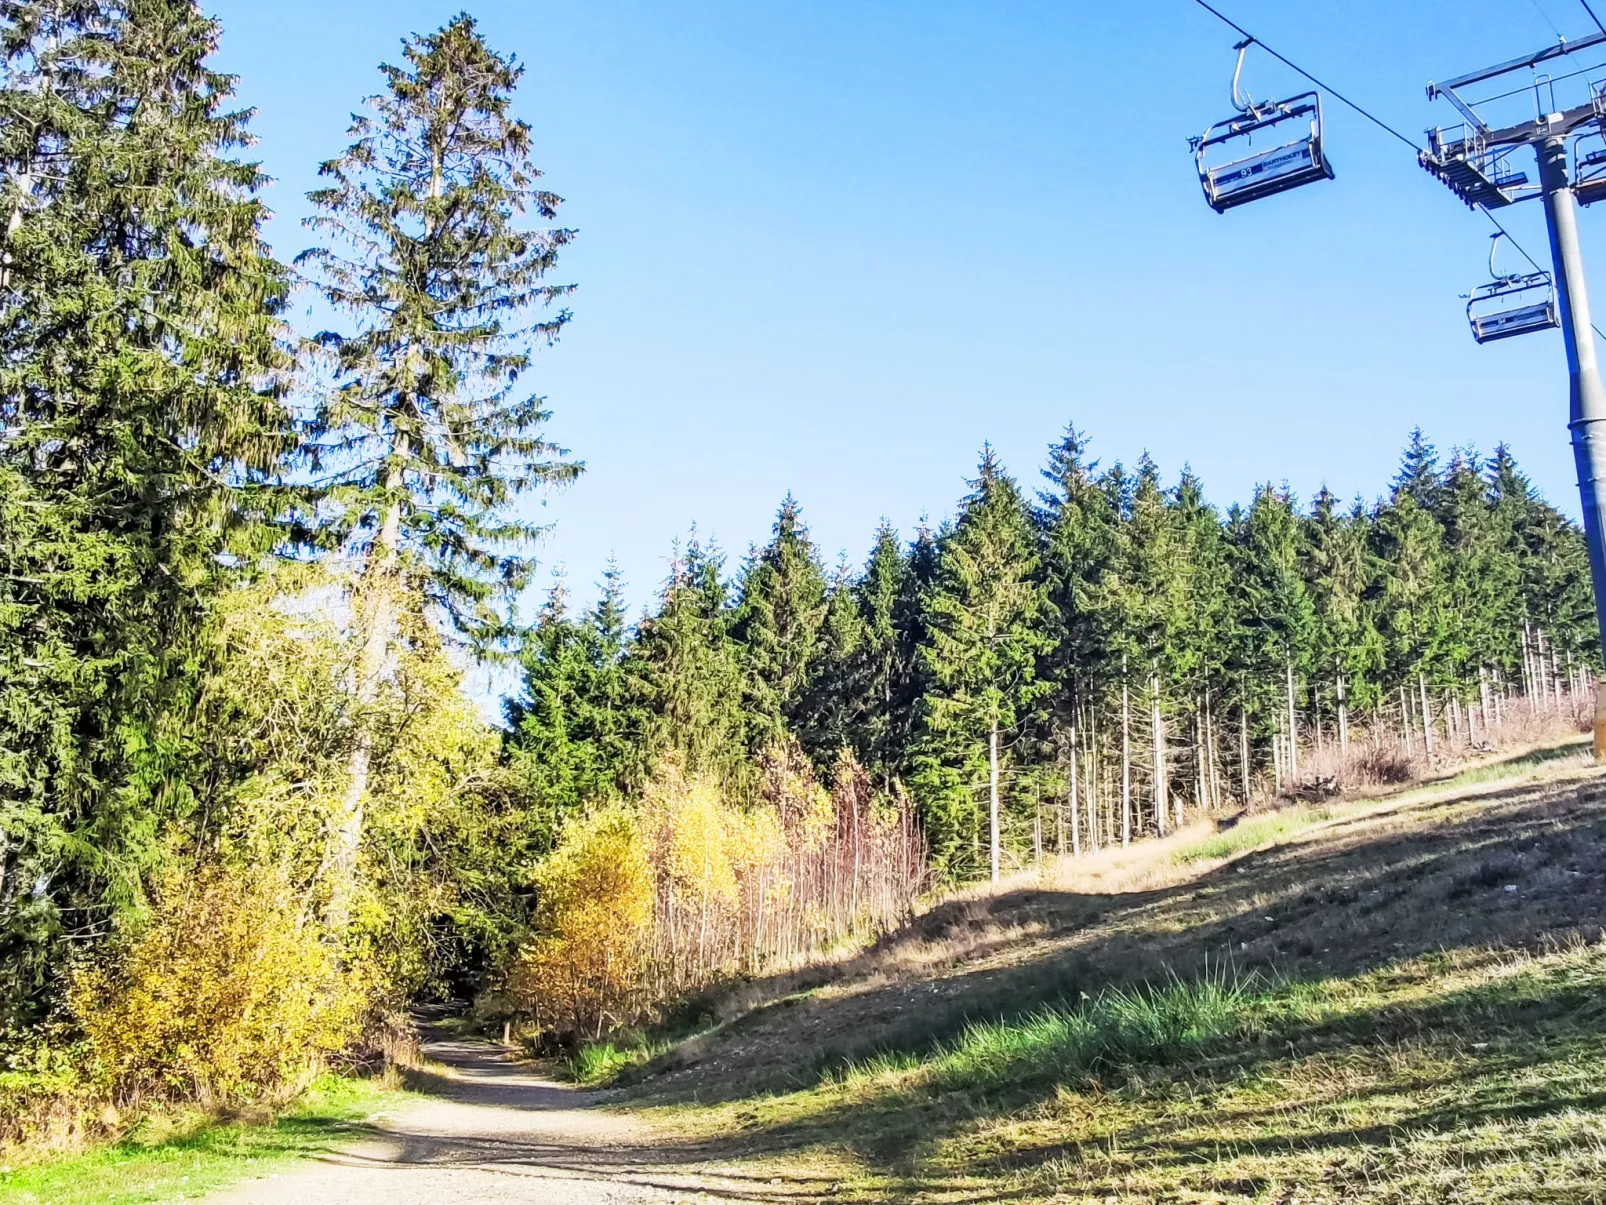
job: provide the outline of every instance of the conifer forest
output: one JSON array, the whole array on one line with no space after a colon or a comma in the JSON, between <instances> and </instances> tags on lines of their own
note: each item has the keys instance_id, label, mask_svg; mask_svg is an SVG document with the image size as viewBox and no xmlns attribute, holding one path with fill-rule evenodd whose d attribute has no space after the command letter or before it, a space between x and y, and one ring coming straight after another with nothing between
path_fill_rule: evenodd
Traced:
<instances>
[{"instance_id":1,"label":"conifer forest","mask_svg":"<svg viewBox=\"0 0 1606 1205\"><path fill-rule=\"evenodd\" d=\"M689 526L643 612L612 563L554 575L519 502L579 479L588 450L555 446L539 379L571 316L563 203L534 161L524 66L464 15L404 40L324 163L295 247L271 246L251 119L212 62L223 30L190 0L4 0L0 19L0 1143L87 1141L124 1115L176 1102L246 1104L292 1090L315 1067L374 1067L411 1042L409 1008L451 1002L551 1050L648 1025L715 985L795 967L826 951L891 932L934 894L1161 837L1209 818L1393 783L1579 725L1602 664L1581 527L1539 493L1508 449L1442 448L1406 429L1397 474L1366 497L1299 496L1272 480L1241 501L1213 498L1193 471L1099 443L1096 406L1043 433L1041 464L1008 466L984 446L946 520L903 531L865 515L866 559L831 563L810 536L808 500L783 493L764 544L724 550ZM497 725L467 684L479 664L501 664L514 686Z\"/></svg>"}]
</instances>

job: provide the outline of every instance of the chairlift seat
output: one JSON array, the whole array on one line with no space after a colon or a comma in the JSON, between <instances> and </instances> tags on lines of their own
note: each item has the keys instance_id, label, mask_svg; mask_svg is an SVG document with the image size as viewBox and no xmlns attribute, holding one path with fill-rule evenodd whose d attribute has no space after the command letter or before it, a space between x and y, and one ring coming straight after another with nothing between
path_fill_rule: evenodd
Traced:
<instances>
[{"instance_id":1,"label":"chairlift seat","mask_svg":"<svg viewBox=\"0 0 1606 1205\"><path fill-rule=\"evenodd\" d=\"M1311 92L1240 114L1209 127L1204 134L1192 140L1201 186L1208 204L1218 212L1325 179L1334 179L1334 170L1324 154L1319 94ZM1309 116L1308 132L1272 148L1239 156L1222 163L1207 163L1207 152L1214 148L1250 140L1255 132Z\"/></svg>"},{"instance_id":2,"label":"chairlift seat","mask_svg":"<svg viewBox=\"0 0 1606 1205\"><path fill-rule=\"evenodd\" d=\"M1467 305L1468 320L1475 341L1481 344L1558 327L1560 318L1555 289L1549 273L1541 272L1498 278L1473 290Z\"/></svg>"}]
</instances>

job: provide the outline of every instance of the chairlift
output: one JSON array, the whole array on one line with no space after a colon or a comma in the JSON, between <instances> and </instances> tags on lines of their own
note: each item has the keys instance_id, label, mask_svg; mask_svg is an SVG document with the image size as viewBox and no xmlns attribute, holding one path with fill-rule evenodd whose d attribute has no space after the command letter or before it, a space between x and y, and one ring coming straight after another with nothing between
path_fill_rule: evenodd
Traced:
<instances>
[{"instance_id":1,"label":"chairlift","mask_svg":"<svg viewBox=\"0 0 1606 1205\"><path fill-rule=\"evenodd\" d=\"M1574 146L1575 164L1574 168L1573 191L1578 204L1586 206L1606 198L1606 133L1598 123L1588 132L1579 137Z\"/></svg>"},{"instance_id":2,"label":"chairlift","mask_svg":"<svg viewBox=\"0 0 1606 1205\"><path fill-rule=\"evenodd\" d=\"M1502 235L1498 232L1492 236L1490 252L1490 281L1474 289L1468 299L1467 314L1473 338L1480 344L1557 327L1560 321L1556 291L1550 274L1542 270L1527 273L1497 274L1495 267L1495 254Z\"/></svg>"},{"instance_id":3,"label":"chairlift","mask_svg":"<svg viewBox=\"0 0 1606 1205\"><path fill-rule=\"evenodd\" d=\"M1189 139L1206 202L1220 214L1233 207L1324 179L1334 179L1334 170L1324 154L1321 97L1313 90L1278 102L1257 103L1239 88L1245 54L1253 39L1247 38L1233 48L1239 53L1232 81L1231 96L1236 115L1207 127L1203 134ZM1291 122L1308 121L1297 137L1259 151L1214 162L1208 152L1226 146L1229 154L1252 144L1254 134ZM1272 137L1286 137L1286 129Z\"/></svg>"}]
</instances>

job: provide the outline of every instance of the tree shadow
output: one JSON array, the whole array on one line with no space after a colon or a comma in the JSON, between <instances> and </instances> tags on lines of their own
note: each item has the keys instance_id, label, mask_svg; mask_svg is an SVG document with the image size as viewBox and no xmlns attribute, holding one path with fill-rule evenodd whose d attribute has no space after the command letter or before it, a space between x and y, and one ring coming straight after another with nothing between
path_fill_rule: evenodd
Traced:
<instances>
[{"instance_id":1,"label":"tree shadow","mask_svg":"<svg viewBox=\"0 0 1606 1205\"><path fill-rule=\"evenodd\" d=\"M1563 934L1606 931L1606 782L1591 778L1554 784L1515 784L1448 801L1412 802L1330 822L1322 838L1251 852L1181 886L1113 895L1031 890L945 904L880 943L864 964L885 968L765 1004L655 1061L629 1093L638 1103L730 1103L819 1084L823 1076L875 1054L923 1055L951 1042L973 1021L1013 1019L1109 986L1220 973L1223 967L1299 982L1358 975L1442 951L1482 948L1537 948ZM950 1110L927 1092L843 1094L840 1103L802 1120L769 1126L745 1110L720 1150L774 1155L822 1142L845 1145L875 1165L918 1179L934 1146L957 1126L1032 1106L1062 1083L1051 1075L1028 1087L999 1094L974 1110ZM1469 1015L1493 1033L1531 1027L1547 1008L1573 1015L1593 997L1563 992L1538 1005L1515 999L1473 1004L1459 997L1303 1030L1295 1036L1299 1050L1348 1047L1466 1022ZM1567 1108L1567 1095L1552 1100L1475 1102L1442 1115L1426 1109L1412 1123L1429 1127ZM1233 1046L1211 1055L1229 1075L1290 1055L1286 1038L1279 1047ZM1527 1066L1545 1059L1543 1043L1528 1044L1512 1057ZM1373 1140L1360 1134L1302 1137L1312 1143ZM1046 1150L1013 1156L1028 1163L1057 1157ZM1121 1141L1160 1142L1158 1136L1132 1133ZM1588 1108L1600 1103L1588 1093L1571 1104ZM1197 1158L1199 1152L1178 1148L1174 1158ZM697 1157L725 1157L704 1147Z\"/></svg>"}]
</instances>

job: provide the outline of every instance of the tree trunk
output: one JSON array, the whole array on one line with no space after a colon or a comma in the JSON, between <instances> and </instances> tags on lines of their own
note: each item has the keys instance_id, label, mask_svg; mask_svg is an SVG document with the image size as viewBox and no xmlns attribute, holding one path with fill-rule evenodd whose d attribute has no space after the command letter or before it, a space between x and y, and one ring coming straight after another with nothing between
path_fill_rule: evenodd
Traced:
<instances>
[{"instance_id":1,"label":"tree trunk","mask_svg":"<svg viewBox=\"0 0 1606 1205\"><path fill-rule=\"evenodd\" d=\"M1123 848L1130 846L1132 822L1131 810L1129 689L1127 682L1123 678L1122 691L1122 740L1121 827Z\"/></svg>"},{"instance_id":2,"label":"tree trunk","mask_svg":"<svg viewBox=\"0 0 1606 1205\"><path fill-rule=\"evenodd\" d=\"M1166 835L1168 824L1168 788L1165 755L1165 737L1159 699L1159 680L1156 674L1151 680L1151 713L1155 806L1157 835L1162 836Z\"/></svg>"},{"instance_id":3,"label":"tree trunk","mask_svg":"<svg viewBox=\"0 0 1606 1205\"><path fill-rule=\"evenodd\" d=\"M1240 753L1242 792L1242 804L1246 809L1250 803L1251 787L1251 764L1246 705L1240 704Z\"/></svg>"},{"instance_id":4,"label":"tree trunk","mask_svg":"<svg viewBox=\"0 0 1606 1205\"><path fill-rule=\"evenodd\" d=\"M1413 728L1413 722L1408 704L1409 695L1403 683L1400 687L1400 700L1402 719L1402 730L1407 758L1414 757Z\"/></svg>"},{"instance_id":5,"label":"tree trunk","mask_svg":"<svg viewBox=\"0 0 1606 1205\"><path fill-rule=\"evenodd\" d=\"M1419 687L1421 710L1421 718L1425 755L1431 761L1434 754L1434 745L1431 713L1425 683L1425 675L1419 673Z\"/></svg>"},{"instance_id":6,"label":"tree trunk","mask_svg":"<svg viewBox=\"0 0 1606 1205\"><path fill-rule=\"evenodd\" d=\"M1073 856L1079 856L1081 852L1079 813L1078 766L1080 751L1077 746L1077 729L1073 726L1071 733L1070 779L1068 795L1069 809L1071 824L1071 839ZM1063 840L1064 814L1062 810L1060 838L1060 852L1063 853Z\"/></svg>"},{"instance_id":7,"label":"tree trunk","mask_svg":"<svg viewBox=\"0 0 1606 1205\"><path fill-rule=\"evenodd\" d=\"M379 555L364 575L366 581L359 586L368 609L366 632L359 661L356 686L357 732L348 761L348 782L334 826L327 921L332 934L343 935L349 924L365 821L365 804L373 752L373 732L369 712L378 698L380 680L389 657L395 626L393 574L399 545L400 502L393 502L386 511L379 535ZM394 496L402 487L402 471L393 467L387 477L387 488ZM405 437L398 437L398 453L405 457L407 450Z\"/></svg>"},{"instance_id":8,"label":"tree trunk","mask_svg":"<svg viewBox=\"0 0 1606 1205\"><path fill-rule=\"evenodd\" d=\"M999 772L998 753L998 727L996 719L989 729L989 815L990 881L995 884L1000 880Z\"/></svg>"},{"instance_id":9,"label":"tree trunk","mask_svg":"<svg viewBox=\"0 0 1606 1205\"><path fill-rule=\"evenodd\" d=\"M1284 785L1284 735L1282 729L1281 717L1278 717L1273 737L1274 784L1276 793L1280 793Z\"/></svg>"},{"instance_id":10,"label":"tree trunk","mask_svg":"<svg viewBox=\"0 0 1606 1205\"><path fill-rule=\"evenodd\" d=\"M1298 786L1298 757L1297 753L1298 731L1291 657L1285 659L1287 690L1288 720L1288 775L1291 785Z\"/></svg>"},{"instance_id":11,"label":"tree trunk","mask_svg":"<svg viewBox=\"0 0 1606 1205\"><path fill-rule=\"evenodd\" d=\"M1340 668L1336 672L1336 689L1337 719L1339 731L1340 755L1341 759L1347 758L1349 749L1348 711L1344 679Z\"/></svg>"},{"instance_id":12,"label":"tree trunk","mask_svg":"<svg viewBox=\"0 0 1606 1205\"><path fill-rule=\"evenodd\" d=\"M1098 714L1096 708L1090 708L1088 745L1089 761L1087 781L1087 804L1088 834L1090 850L1095 851L1102 845L1099 824L1099 789L1102 780L1097 726Z\"/></svg>"}]
</instances>

